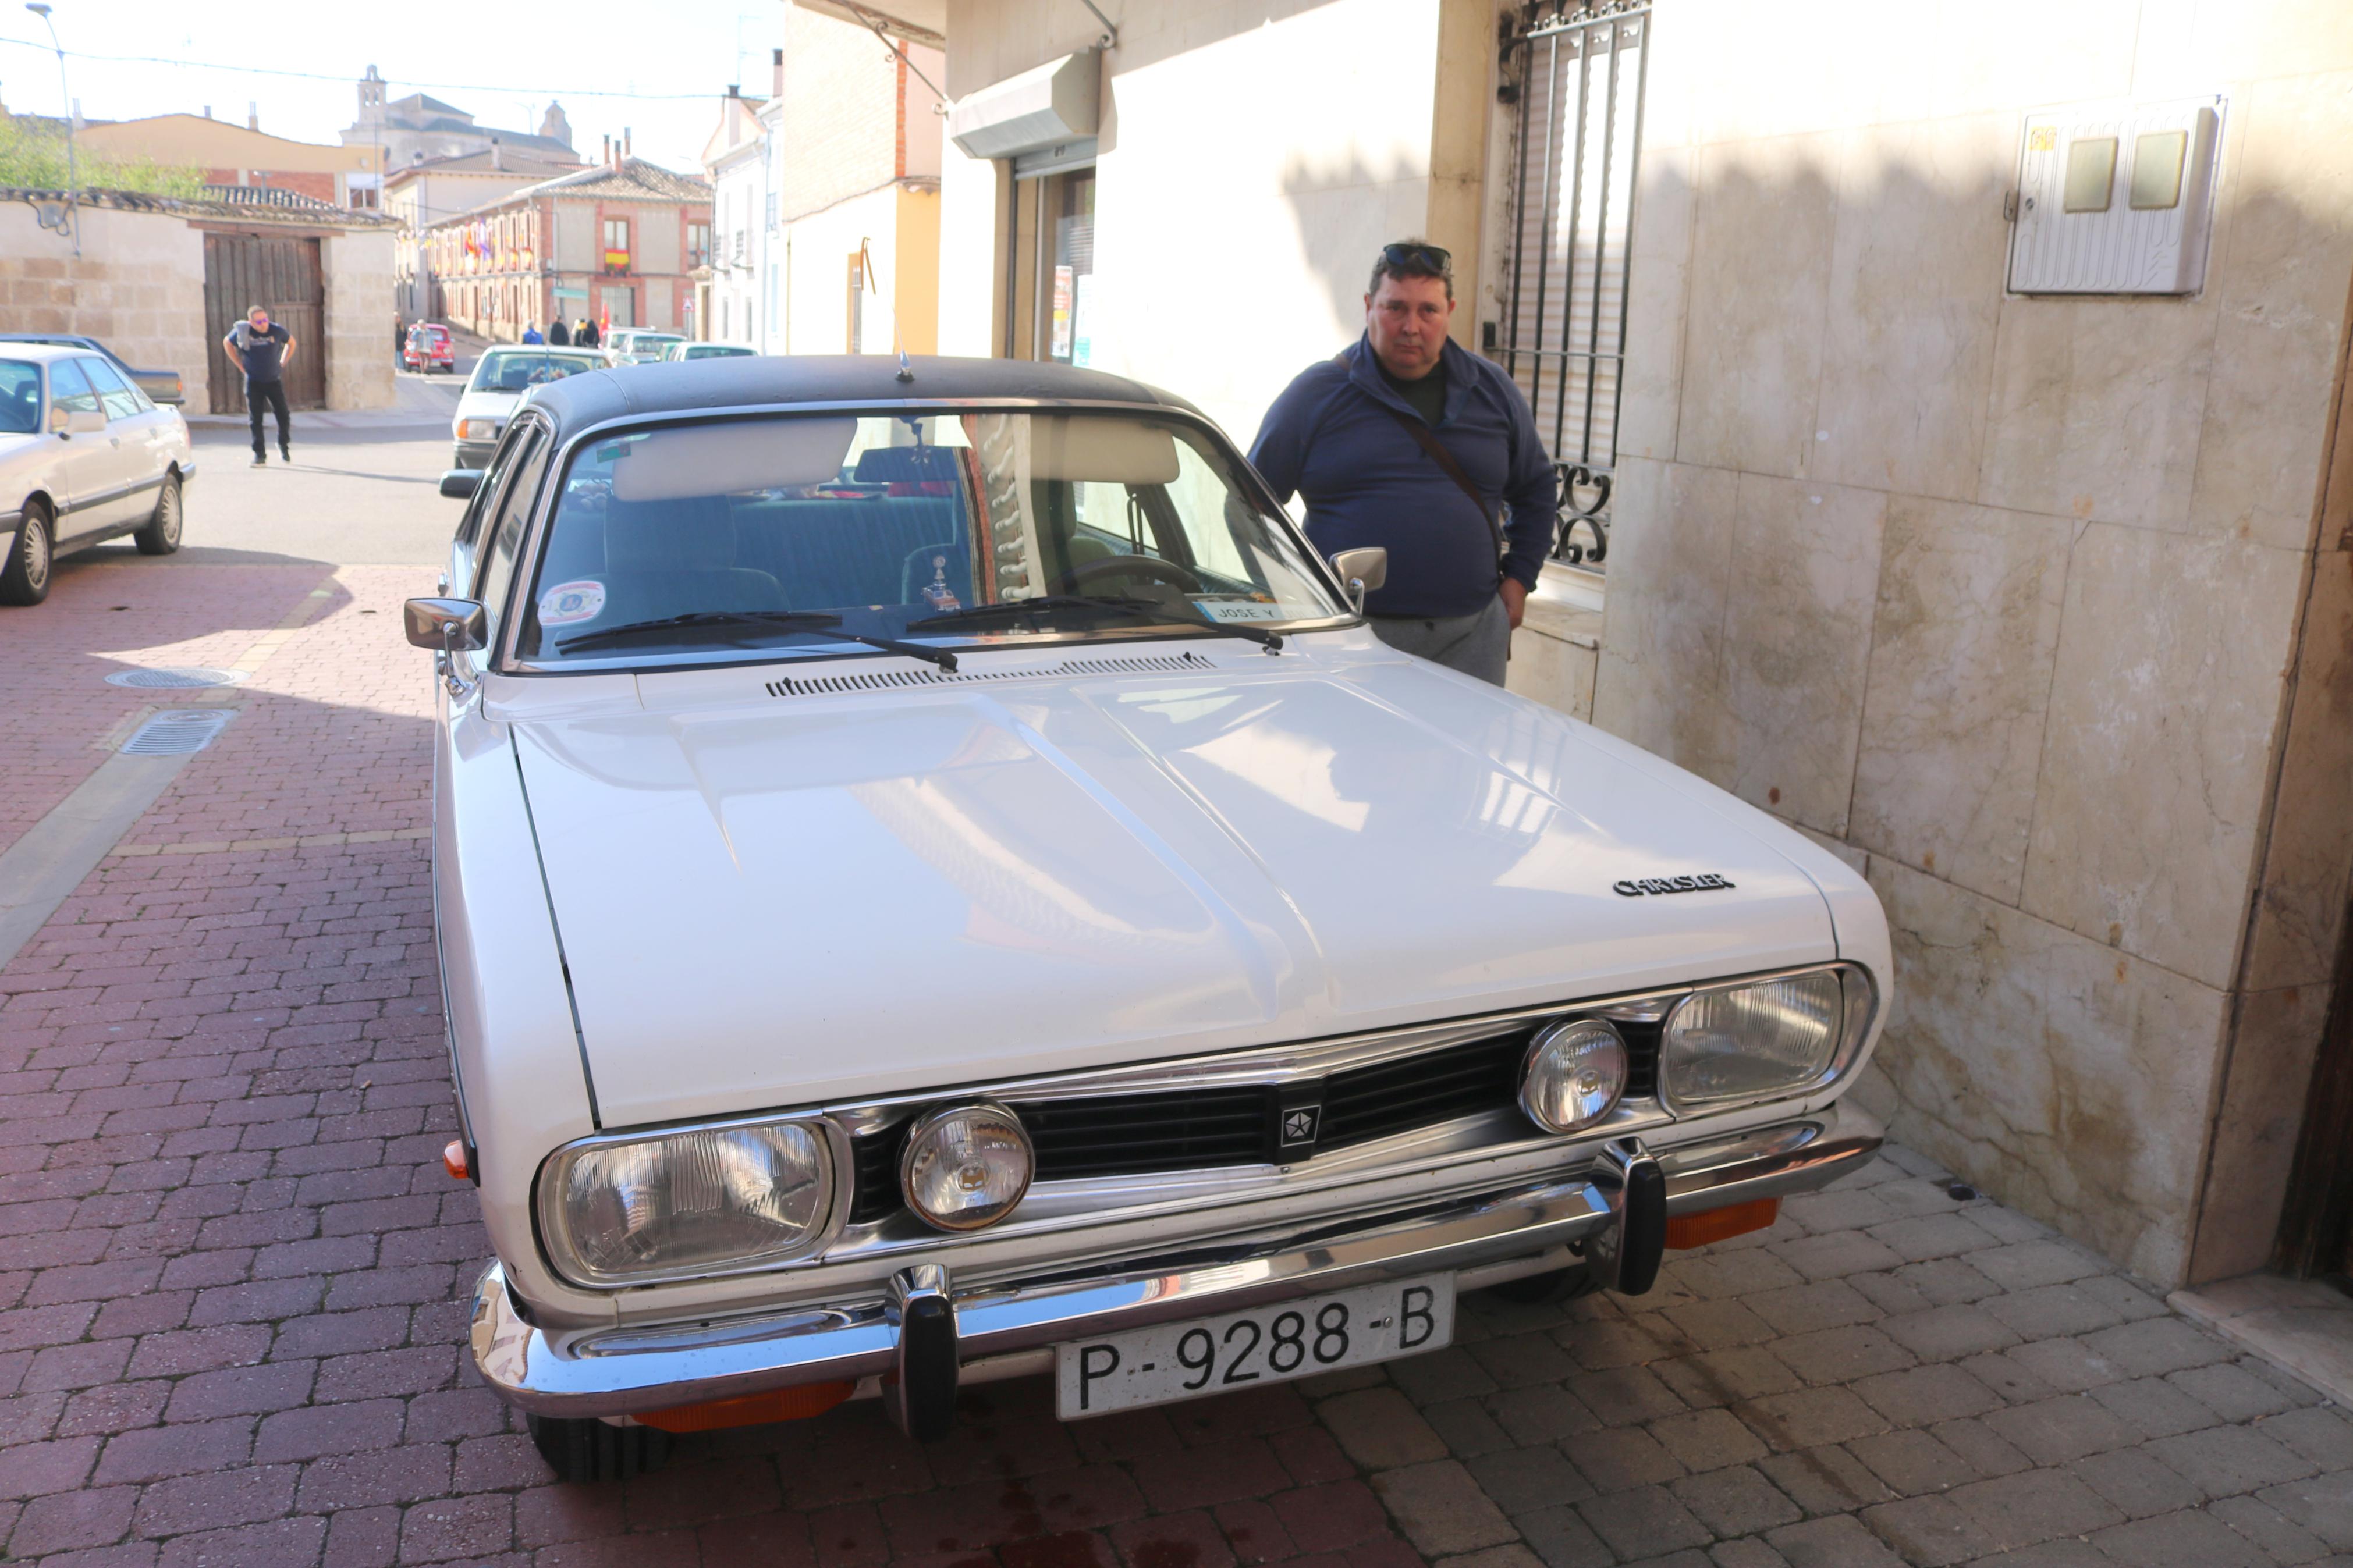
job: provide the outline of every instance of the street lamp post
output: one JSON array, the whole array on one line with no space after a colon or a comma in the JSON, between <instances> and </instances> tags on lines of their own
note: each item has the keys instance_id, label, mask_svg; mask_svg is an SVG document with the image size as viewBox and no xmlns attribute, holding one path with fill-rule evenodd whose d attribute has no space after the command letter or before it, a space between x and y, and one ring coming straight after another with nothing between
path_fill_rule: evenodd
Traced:
<instances>
[{"instance_id":1,"label":"street lamp post","mask_svg":"<svg viewBox=\"0 0 2353 1568\"><path fill-rule=\"evenodd\" d=\"M44 0L28 0L26 9L42 19L49 33L59 67L61 89L65 99L69 174L66 199L65 219L77 258L79 254L78 225L73 220L78 192L78 176L75 148L72 100L66 71L65 58L51 16L52 6Z\"/></svg>"}]
</instances>

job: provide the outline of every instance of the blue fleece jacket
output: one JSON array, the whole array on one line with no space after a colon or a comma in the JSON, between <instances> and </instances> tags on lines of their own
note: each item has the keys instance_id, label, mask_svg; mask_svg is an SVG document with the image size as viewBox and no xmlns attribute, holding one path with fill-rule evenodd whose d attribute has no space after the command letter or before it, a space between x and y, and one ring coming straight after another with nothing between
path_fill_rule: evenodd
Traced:
<instances>
[{"instance_id":1,"label":"blue fleece jacket","mask_svg":"<svg viewBox=\"0 0 2353 1568\"><path fill-rule=\"evenodd\" d=\"M1307 500L1306 531L1324 555L1360 546L1382 546L1389 552L1387 584L1367 600L1375 615L1436 617L1474 615L1494 598L1500 584L1493 530L1462 490L1388 411L1419 418L1385 380L1368 342L1361 338L1335 361L1320 363L1301 374L1270 407L1251 449L1250 459L1285 503L1296 492ZM1505 574L1532 587L1552 542L1557 504L1555 477L1524 395L1500 367L1449 341L1441 352L1447 384L1442 416L1432 430L1489 502L1507 502Z\"/></svg>"}]
</instances>

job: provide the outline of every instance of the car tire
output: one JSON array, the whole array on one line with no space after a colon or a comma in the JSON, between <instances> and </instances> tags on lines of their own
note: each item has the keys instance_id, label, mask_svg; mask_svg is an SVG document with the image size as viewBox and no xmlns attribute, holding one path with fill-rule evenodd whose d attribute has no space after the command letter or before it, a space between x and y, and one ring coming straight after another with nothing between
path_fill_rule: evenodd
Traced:
<instances>
[{"instance_id":1,"label":"car tire","mask_svg":"<svg viewBox=\"0 0 2353 1568\"><path fill-rule=\"evenodd\" d=\"M166 555L174 552L181 547L183 527L183 495L180 477L176 472L166 476L160 490L155 509L148 523L134 532L133 541L140 553L153 556Z\"/></svg>"},{"instance_id":2,"label":"car tire","mask_svg":"<svg viewBox=\"0 0 2353 1568\"><path fill-rule=\"evenodd\" d=\"M572 1419L529 1415L526 1419L533 1443L561 1481L589 1484L627 1479L659 1468L670 1457L672 1439L668 1432L644 1426L616 1426L596 1419Z\"/></svg>"},{"instance_id":3,"label":"car tire","mask_svg":"<svg viewBox=\"0 0 2353 1568\"><path fill-rule=\"evenodd\" d=\"M0 605L30 605L43 602L49 590L54 556L54 525L47 507L38 501L26 502L20 525L5 563L0 565Z\"/></svg>"},{"instance_id":4,"label":"car tire","mask_svg":"<svg viewBox=\"0 0 2353 1568\"><path fill-rule=\"evenodd\" d=\"M1525 1277L1485 1287L1485 1292L1496 1298L1518 1305L1542 1306L1560 1304L1595 1292L1599 1288L1589 1269L1582 1265Z\"/></svg>"}]
</instances>

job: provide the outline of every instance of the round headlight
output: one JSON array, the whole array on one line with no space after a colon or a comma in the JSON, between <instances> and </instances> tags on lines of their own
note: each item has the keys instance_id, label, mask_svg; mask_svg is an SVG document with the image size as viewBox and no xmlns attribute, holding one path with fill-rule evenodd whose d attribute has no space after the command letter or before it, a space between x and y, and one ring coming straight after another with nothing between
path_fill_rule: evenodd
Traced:
<instances>
[{"instance_id":1,"label":"round headlight","mask_svg":"<svg viewBox=\"0 0 2353 1568\"><path fill-rule=\"evenodd\" d=\"M1549 1026L1535 1037L1524 1073L1519 1100L1528 1117L1555 1133L1575 1131L1599 1122L1616 1106L1627 1084L1630 1059L1623 1041L1614 1026L1599 1019L1580 1019Z\"/></svg>"},{"instance_id":2,"label":"round headlight","mask_svg":"<svg viewBox=\"0 0 2353 1568\"><path fill-rule=\"evenodd\" d=\"M936 1109L920 1117L910 1130L901 1164L902 1191L909 1206L927 1223L943 1229L960 1231L982 1228L999 1220L1018 1204L1030 1184L1035 1163L1031 1144L1017 1116L1002 1106L978 1103Z\"/></svg>"}]
</instances>

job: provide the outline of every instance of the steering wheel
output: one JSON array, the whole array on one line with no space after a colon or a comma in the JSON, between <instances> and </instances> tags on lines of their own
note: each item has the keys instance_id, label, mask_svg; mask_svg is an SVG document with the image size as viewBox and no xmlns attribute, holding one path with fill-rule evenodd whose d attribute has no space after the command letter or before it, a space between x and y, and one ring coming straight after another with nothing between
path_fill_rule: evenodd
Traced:
<instances>
[{"instance_id":1,"label":"steering wheel","mask_svg":"<svg viewBox=\"0 0 2353 1568\"><path fill-rule=\"evenodd\" d=\"M1079 593L1099 579L1121 576L1140 576L1175 588L1187 595L1204 593L1206 585L1197 574L1180 564L1154 556L1142 554L1113 554L1075 564L1059 574L1048 584L1049 591Z\"/></svg>"}]
</instances>

